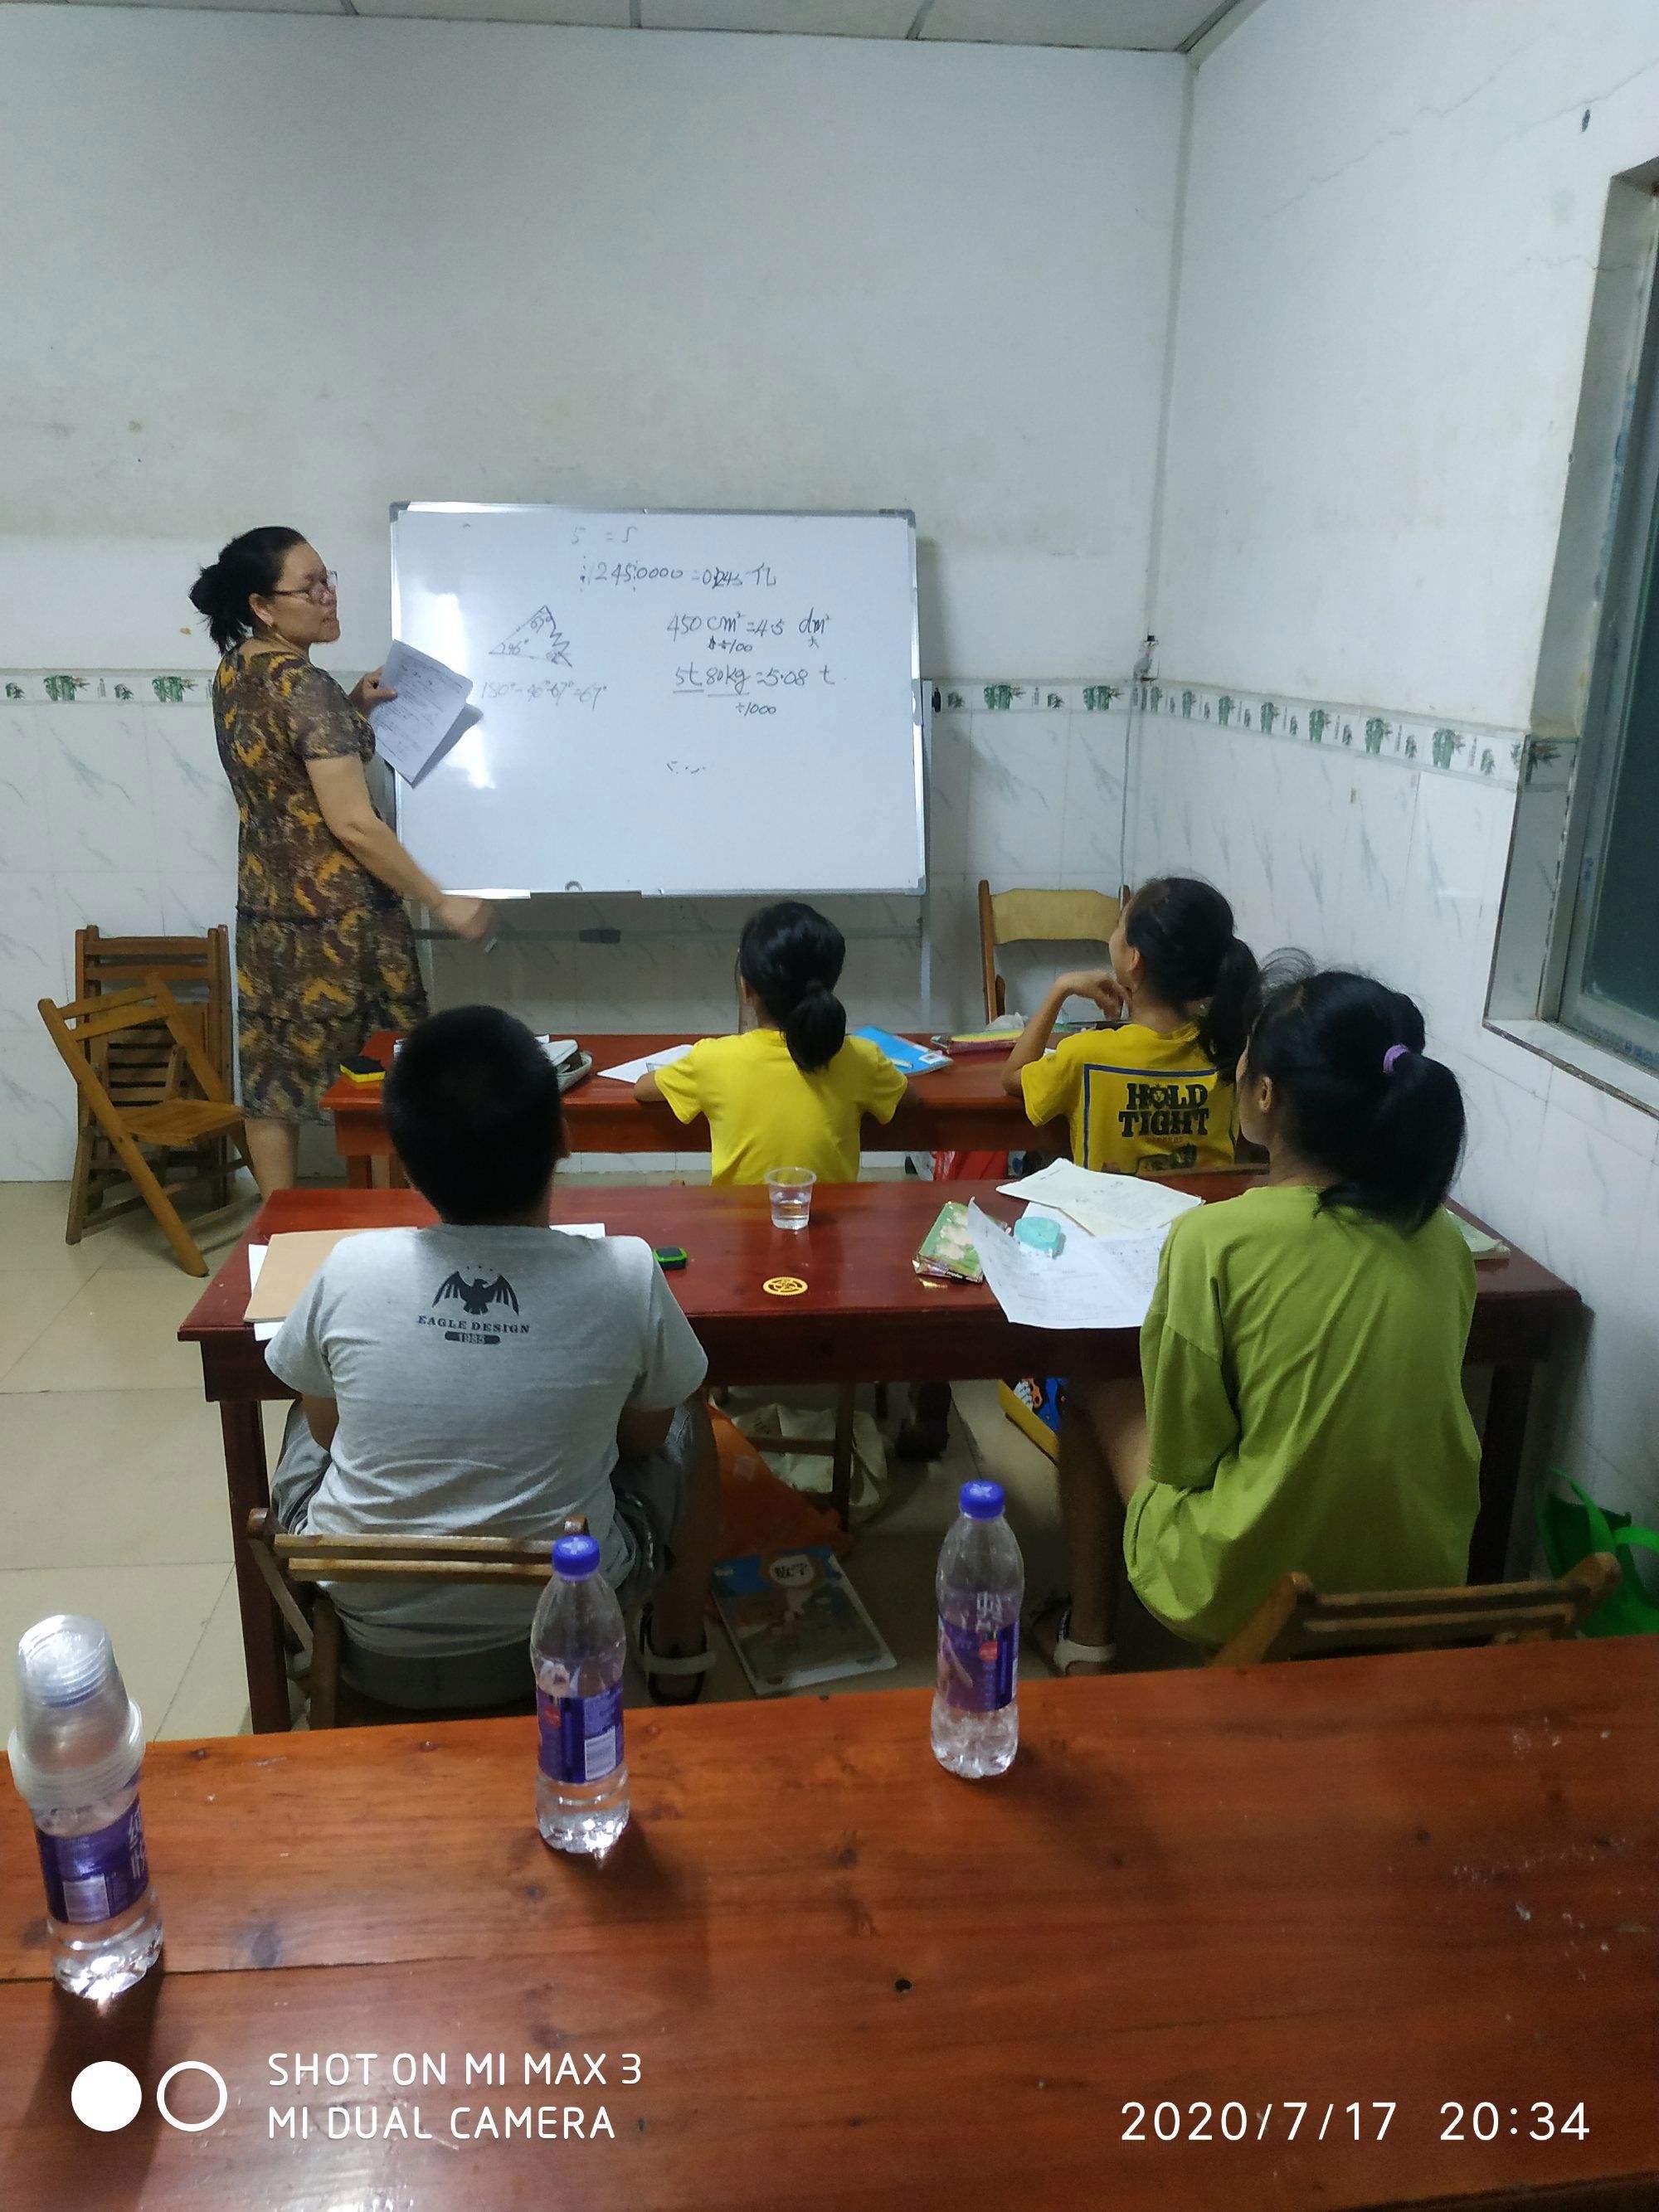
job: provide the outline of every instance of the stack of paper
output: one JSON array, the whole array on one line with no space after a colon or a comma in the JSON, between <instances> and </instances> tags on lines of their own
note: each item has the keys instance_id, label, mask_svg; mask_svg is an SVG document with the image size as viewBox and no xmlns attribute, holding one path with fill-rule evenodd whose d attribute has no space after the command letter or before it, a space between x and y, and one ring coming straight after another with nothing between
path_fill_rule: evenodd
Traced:
<instances>
[{"instance_id":1,"label":"stack of paper","mask_svg":"<svg viewBox=\"0 0 1659 2212\"><path fill-rule=\"evenodd\" d=\"M1067 1161L1055 1161L1031 1176L999 1186L1004 1194L1022 1198L1063 1217L1093 1237L1107 1239L1136 1237L1165 1230L1176 1218L1202 1204L1201 1199L1170 1188L1166 1185L1131 1176L1085 1170Z\"/></svg>"},{"instance_id":2,"label":"stack of paper","mask_svg":"<svg viewBox=\"0 0 1659 2212\"><path fill-rule=\"evenodd\" d=\"M393 641L381 672L381 683L398 696L375 707L369 714L377 753L412 786L480 714L467 706L472 682L441 662L399 641Z\"/></svg>"},{"instance_id":3,"label":"stack of paper","mask_svg":"<svg viewBox=\"0 0 1659 2212\"><path fill-rule=\"evenodd\" d=\"M1155 1288L1166 1224L1152 1233L1104 1242L1084 1237L1071 1240L1052 1258L1024 1247L975 1205L969 1205L968 1223L987 1282L1012 1323L1056 1329L1138 1328L1144 1321Z\"/></svg>"}]
</instances>

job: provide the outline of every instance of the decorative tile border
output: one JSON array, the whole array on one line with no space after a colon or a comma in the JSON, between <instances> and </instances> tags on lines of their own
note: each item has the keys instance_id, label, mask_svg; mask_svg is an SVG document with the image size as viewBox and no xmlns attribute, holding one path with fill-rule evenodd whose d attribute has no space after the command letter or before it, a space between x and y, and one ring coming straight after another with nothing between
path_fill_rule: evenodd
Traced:
<instances>
[{"instance_id":1,"label":"decorative tile border","mask_svg":"<svg viewBox=\"0 0 1659 2212\"><path fill-rule=\"evenodd\" d=\"M933 679L939 702L939 712L1105 712L1127 709L1129 703L1128 679L1119 677L1093 680L1011 678Z\"/></svg>"},{"instance_id":2,"label":"decorative tile border","mask_svg":"<svg viewBox=\"0 0 1659 2212\"><path fill-rule=\"evenodd\" d=\"M205 703L210 696L210 672L98 671L88 672L0 670L0 705L27 704L190 705Z\"/></svg>"},{"instance_id":3,"label":"decorative tile border","mask_svg":"<svg viewBox=\"0 0 1659 2212\"><path fill-rule=\"evenodd\" d=\"M1133 702L1146 717L1206 723L1222 729L1353 752L1364 757L1514 788L1519 783L1528 732L1510 728L1467 723L1455 725L1363 707L1160 678L1134 684Z\"/></svg>"},{"instance_id":4,"label":"decorative tile border","mask_svg":"<svg viewBox=\"0 0 1659 2212\"><path fill-rule=\"evenodd\" d=\"M1386 709L1162 678L1139 682L1121 676L1091 680L987 678L932 679L940 713L1051 712L1107 713L1136 708L1143 716L1208 724L1217 728L1352 751L1364 757L1514 788L1520 780L1528 734L1516 729L1400 715ZM210 671L0 671L0 704L204 705L211 696ZM1573 741L1555 737L1532 740L1534 764L1570 759Z\"/></svg>"}]
</instances>

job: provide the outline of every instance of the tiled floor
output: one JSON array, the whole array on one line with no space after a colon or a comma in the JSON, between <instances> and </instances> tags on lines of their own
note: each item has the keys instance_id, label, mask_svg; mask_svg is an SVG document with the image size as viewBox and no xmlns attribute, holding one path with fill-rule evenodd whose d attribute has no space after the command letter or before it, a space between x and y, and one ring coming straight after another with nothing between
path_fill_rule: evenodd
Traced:
<instances>
[{"instance_id":1,"label":"tiled floor","mask_svg":"<svg viewBox=\"0 0 1659 2212\"><path fill-rule=\"evenodd\" d=\"M217 1420L202 1397L198 1357L175 1334L203 1285L181 1273L147 1215L132 1215L70 1249L63 1243L65 1193L62 1184L0 1184L0 1741L12 1727L12 1651L24 1626L49 1611L88 1611L106 1621L150 1735L174 1738L244 1730L247 1712ZM933 1571L959 1481L981 1471L1005 1483L1034 1594L1061 1585L1058 1523L1050 1463L1002 1417L992 1383L958 1385L952 1448L946 1460L921 1470L894 1466L890 1495L848 1561L848 1571L896 1656L896 1671L836 1687L927 1683L933 1673ZM235 1206L194 1224L204 1253L216 1267L254 1210L251 1191ZM748 1687L722 1633L715 1632L718 1665L706 1695L746 1698ZM1156 1646L1133 1663L1168 1662ZM1126 1621L1125 1656L1139 1638Z\"/></svg>"}]
</instances>

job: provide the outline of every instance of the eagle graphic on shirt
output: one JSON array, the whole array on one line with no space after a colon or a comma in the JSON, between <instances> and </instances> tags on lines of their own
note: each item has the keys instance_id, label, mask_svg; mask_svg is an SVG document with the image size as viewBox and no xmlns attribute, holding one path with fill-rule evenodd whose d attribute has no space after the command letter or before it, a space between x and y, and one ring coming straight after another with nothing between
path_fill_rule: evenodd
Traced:
<instances>
[{"instance_id":1,"label":"eagle graphic on shirt","mask_svg":"<svg viewBox=\"0 0 1659 2212\"><path fill-rule=\"evenodd\" d=\"M499 1274L490 1282L481 1278L468 1279L459 1270L451 1272L440 1286L432 1303L435 1307L451 1300L459 1300L468 1315L485 1317L493 1305L507 1305L516 1314L520 1310L516 1296L507 1279Z\"/></svg>"}]
</instances>

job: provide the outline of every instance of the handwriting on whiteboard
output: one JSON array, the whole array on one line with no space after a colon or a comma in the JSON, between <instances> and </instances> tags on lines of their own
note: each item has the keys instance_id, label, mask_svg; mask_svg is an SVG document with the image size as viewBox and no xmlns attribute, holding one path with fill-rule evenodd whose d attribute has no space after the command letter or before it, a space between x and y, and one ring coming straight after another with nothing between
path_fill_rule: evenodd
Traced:
<instances>
[{"instance_id":1,"label":"handwriting on whiteboard","mask_svg":"<svg viewBox=\"0 0 1659 2212\"><path fill-rule=\"evenodd\" d=\"M563 635L549 606L544 604L491 650L491 656L542 660L550 664L569 666L570 640Z\"/></svg>"},{"instance_id":2,"label":"handwriting on whiteboard","mask_svg":"<svg viewBox=\"0 0 1659 2212\"><path fill-rule=\"evenodd\" d=\"M689 571L682 566L605 560L584 561L578 571L577 581L584 587L599 586L637 588L640 585L689 580L707 588L719 590L750 587L764 590L775 589L779 580L769 562L763 562L740 571L712 565Z\"/></svg>"},{"instance_id":3,"label":"handwriting on whiteboard","mask_svg":"<svg viewBox=\"0 0 1659 2212\"><path fill-rule=\"evenodd\" d=\"M610 687L603 683L578 685L574 678L537 680L523 683L505 680L484 682L478 695L483 700L514 698L534 701L544 700L554 707L585 708L591 712L596 710L599 699Z\"/></svg>"}]
</instances>

